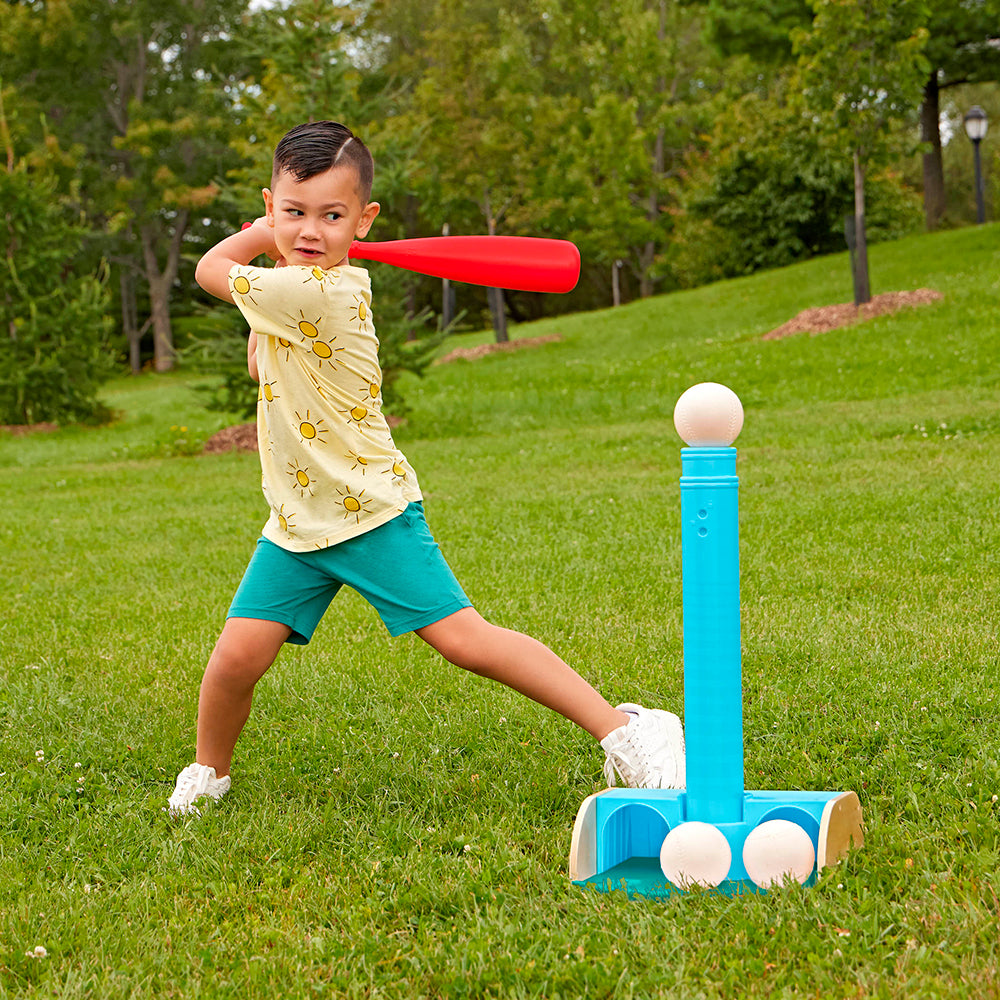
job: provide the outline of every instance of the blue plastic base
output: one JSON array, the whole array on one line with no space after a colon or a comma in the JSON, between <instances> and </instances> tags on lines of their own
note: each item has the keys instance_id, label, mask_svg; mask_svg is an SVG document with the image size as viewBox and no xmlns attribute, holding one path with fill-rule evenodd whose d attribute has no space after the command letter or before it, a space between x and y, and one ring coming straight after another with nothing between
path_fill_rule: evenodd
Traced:
<instances>
[{"instance_id":1,"label":"blue plastic base","mask_svg":"<svg viewBox=\"0 0 1000 1000\"><path fill-rule=\"evenodd\" d=\"M633 857L587 879L574 881L577 886L602 892L624 891L631 897L666 897L684 895L683 891L666 880L660 867L658 858ZM764 894L765 890L760 889L749 879L738 881L727 880L712 890L702 890L729 896L737 896L749 893Z\"/></svg>"},{"instance_id":2,"label":"blue plastic base","mask_svg":"<svg viewBox=\"0 0 1000 1000\"><path fill-rule=\"evenodd\" d=\"M749 833L762 822L781 818L795 823L808 833L817 856L817 866L807 884L814 882L816 872L827 860L827 826L836 809L826 810L829 803L847 798L856 803L854 793L789 791L745 791L736 816L691 816L685 790L651 790L611 789L586 799L577 818L571 855L571 878L576 885L601 891L625 890L630 896L671 896L683 891L667 881L659 866L659 851L669 830L694 819L710 823L723 833L730 846L732 861L726 880L715 890L729 895L763 892L750 881L742 860L743 846ZM845 811L846 828L836 831L838 842L851 837L860 845L860 812Z\"/></svg>"}]
</instances>

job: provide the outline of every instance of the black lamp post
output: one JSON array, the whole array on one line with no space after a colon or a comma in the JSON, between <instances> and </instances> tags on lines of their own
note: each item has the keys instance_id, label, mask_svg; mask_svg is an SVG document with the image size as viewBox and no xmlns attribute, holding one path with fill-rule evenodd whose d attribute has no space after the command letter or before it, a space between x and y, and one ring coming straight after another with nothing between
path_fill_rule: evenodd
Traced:
<instances>
[{"instance_id":1,"label":"black lamp post","mask_svg":"<svg viewBox=\"0 0 1000 1000\"><path fill-rule=\"evenodd\" d=\"M980 145L987 132L988 124L987 115L980 106L973 106L966 114L963 120L966 132L974 147L975 175L975 180L977 211L977 223L983 223L985 219L984 192L980 150Z\"/></svg>"}]
</instances>

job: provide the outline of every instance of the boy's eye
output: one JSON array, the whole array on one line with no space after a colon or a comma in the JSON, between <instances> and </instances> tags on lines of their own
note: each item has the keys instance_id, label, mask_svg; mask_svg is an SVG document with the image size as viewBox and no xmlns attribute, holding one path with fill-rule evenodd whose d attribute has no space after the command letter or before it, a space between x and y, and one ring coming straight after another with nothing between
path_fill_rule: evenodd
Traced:
<instances>
[{"instance_id":1,"label":"boy's eye","mask_svg":"<svg viewBox=\"0 0 1000 1000\"><path fill-rule=\"evenodd\" d=\"M332 221L335 221L341 217L341 213L334 211L327 213L326 218Z\"/></svg>"},{"instance_id":2,"label":"boy's eye","mask_svg":"<svg viewBox=\"0 0 1000 1000\"><path fill-rule=\"evenodd\" d=\"M286 210L288 214L294 217L301 216L303 214L301 210L292 208Z\"/></svg>"}]
</instances>

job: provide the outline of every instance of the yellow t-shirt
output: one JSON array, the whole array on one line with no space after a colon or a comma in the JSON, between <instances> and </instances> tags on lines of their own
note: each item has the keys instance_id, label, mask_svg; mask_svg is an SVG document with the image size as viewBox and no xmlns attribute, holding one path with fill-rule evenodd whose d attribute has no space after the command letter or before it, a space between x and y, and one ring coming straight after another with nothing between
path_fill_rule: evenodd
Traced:
<instances>
[{"instance_id":1,"label":"yellow t-shirt","mask_svg":"<svg viewBox=\"0 0 1000 1000\"><path fill-rule=\"evenodd\" d=\"M230 270L229 283L234 301L259 339L256 354L260 381L257 427L263 490L271 511L262 535L288 551L306 551L330 546L373 529L391 520L421 496L415 473L394 443L381 407L381 371L372 316L369 272L351 265L329 269L301 267L262 268L237 265Z\"/></svg>"}]
</instances>

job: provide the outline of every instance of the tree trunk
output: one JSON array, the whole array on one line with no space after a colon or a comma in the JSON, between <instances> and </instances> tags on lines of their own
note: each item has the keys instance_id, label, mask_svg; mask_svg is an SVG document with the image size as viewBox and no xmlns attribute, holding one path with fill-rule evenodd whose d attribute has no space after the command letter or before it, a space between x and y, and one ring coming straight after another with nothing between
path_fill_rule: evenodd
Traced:
<instances>
[{"instance_id":1,"label":"tree trunk","mask_svg":"<svg viewBox=\"0 0 1000 1000\"><path fill-rule=\"evenodd\" d=\"M499 288L487 288L487 295L495 336L495 341L500 344L509 341L503 290ZM491 236L496 235L496 219L493 214L490 192L488 188L484 195L484 206L487 218L488 232Z\"/></svg>"},{"instance_id":2,"label":"tree trunk","mask_svg":"<svg viewBox=\"0 0 1000 1000\"><path fill-rule=\"evenodd\" d=\"M927 230L933 230L938 227L946 209L946 198L940 129L940 110L938 73L936 69L930 75L924 90L920 114L921 130L921 141L931 147L923 153L923 177L925 220Z\"/></svg>"},{"instance_id":3,"label":"tree trunk","mask_svg":"<svg viewBox=\"0 0 1000 1000\"><path fill-rule=\"evenodd\" d=\"M134 279L127 265L122 263L120 273L120 289L122 326L129 348L129 362L131 373L138 374L141 370L141 333L138 322L136 295Z\"/></svg>"},{"instance_id":4,"label":"tree trunk","mask_svg":"<svg viewBox=\"0 0 1000 1000\"><path fill-rule=\"evenodd\" d=\"M865 173L859 152L855 149L854 156L855 231L856 249L855 306L869 302L871 298L870 291L865 223Z\"/></svg>"},{"instance_id":5,"label":"tree trunk","mask_svg":"<svg viewBox=\"0 0 1000 1000\"><path fill-rule=\"evenodd\" d=\"M506 318L506 313L503 290L499 288L487 288L487 294L494 330L496 343L506 343L509 339Z\"/></svg>"},{"instance_id":6,"label":"tree trunk","mask_svg":"<svg viewBox=\"0 0 1000 1000\"><path fill-rule=\"evenodd\" d=\"M167 261L161 270L156 253L156 234L152 226L144 226L141 231L141 237L146 276L149 289L151 316L154 338L154 368L158 373L172 370L175 360L170 309L171 292L178 273L181 248L188 221L188 210L181 210L177 215L167 252Z\"/></svg>"}]
</instances>

